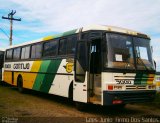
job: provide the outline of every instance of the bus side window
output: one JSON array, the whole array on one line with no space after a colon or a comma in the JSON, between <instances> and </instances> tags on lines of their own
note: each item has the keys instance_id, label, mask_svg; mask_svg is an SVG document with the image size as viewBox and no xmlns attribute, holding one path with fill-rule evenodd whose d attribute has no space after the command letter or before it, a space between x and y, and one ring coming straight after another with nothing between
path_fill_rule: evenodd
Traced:
<instances>
[{"instance_id":1,"label":"bus side window","mask_svg":"<svg viewBox=\"0 0 160 123\"><path fill-rule=\"evenodd\" d=\"M32 45L31 52L31 58L41 58L42 54L42 44L34 44L36 45Z\"/></svg>"},{"instance_id":2,"label":"bus side window","mask_svg":"<svg viewBox=\"0 0 160 123\"><path fill-rule=\"evenodd\" d=\"M4 52L1 52L0 50L0 70L3 66L4 58Z\"/></svg>"},{"instance_id":3,"label":"bus side window","mask_svg":"<svg viewBox=\"0 0 160 123\"><path fill-rule=\"evenodd\" d=\"M28 59L30 56L30 46L25 46L27 47L23 47L22 50L21 55L21 59Z\"/></svg>"},{"instance_id":4,"label":"bus side window","mask_svg":"<svg viewBox=\"0 0 160 123\"><path fill-rule=\"evenodd\" d=\"M77 38L76 36L72 36L68 38L67 43L67 55L71 55L75 54L75 50L76 46Z\"/></svg>"},{"instance_id":5,"label":"bus side window","mask_svg":"<svg viewBox=\"0 0 160 123\"><path fill-rule=\"evenodd\" d=\"M6 57L7 61L8 60L12 59L12 54L13 50L11 49L9 50L7 50Z\"/></svg>"},{"instance_id":6,"label":"bus side window","mask_svg":"<svg viewBox=\"0 0 160 123\"><path fill-rule=\"evenodd\" d=\"M50 57L58 55L57 54L58 41L56 40L51 40L51 41L44 43L44 47L43 51L44 49L43 56L44 57Z\"/></svg>"},{"instance_id":7,"label":"bus side window","mask_svg":"<svg viewBox=\"0 0 160 123\"><path fill-rule=\"evenodd\" d=\"M13 58L14 60L18 60L20 57L20 52L21 48L15 48L13 54Z\"/></svg>"},{"instance_id":8,"label":"bus side window","mask_svg":"<svg viewBox=\"0 0 160 123\"><path fill-rule=\"evenodd\" d=\"M66 55L67 41L67 39L61 39L59 42L59 49L58 54L61 55Z\"/></svg>"}]
</instances>

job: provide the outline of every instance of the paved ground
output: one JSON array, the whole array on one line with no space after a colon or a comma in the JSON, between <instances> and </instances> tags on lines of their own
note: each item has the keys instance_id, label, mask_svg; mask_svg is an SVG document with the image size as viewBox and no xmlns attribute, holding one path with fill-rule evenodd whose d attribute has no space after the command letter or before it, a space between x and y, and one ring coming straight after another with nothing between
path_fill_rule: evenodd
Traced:
<instances>
[{"instance_id":1,"label":"paved ground","mask_svg":"<svg viewBox=\"0 0 160 123\"><path fill-rule=\"evenodd\" d=\"M74 103L69 101L68 99L56 96L40 93L33 91L27 91L26 93L22 94L18 92L16 88L5 86L0 85L0 122L6 123L6 121L19 122L46 122L44 123L51 122L65 122L63 123L70 122L70 123L74 122L78 123L85 122L91 123L92 122L96 123L101 122L101 123L110 122L126 122L124 123L133 122L142 122L146 123L151 122L160 122L160 109L153 105L135 105L137 104L132 105L128 105L123 109L118 109L98 106L92 105L87 106L87 110L83 111L78 111L75 107Z\"/></svg>"}]
</instances>

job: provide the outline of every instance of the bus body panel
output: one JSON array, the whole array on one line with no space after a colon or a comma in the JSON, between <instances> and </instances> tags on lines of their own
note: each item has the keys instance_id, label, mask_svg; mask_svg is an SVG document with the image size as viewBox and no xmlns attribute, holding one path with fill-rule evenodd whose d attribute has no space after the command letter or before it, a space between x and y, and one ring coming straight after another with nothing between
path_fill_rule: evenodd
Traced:
<instances>
[{"instance_id":1,"label":"bus body panel","mask_svg":"<svg viewBox=\"0 0 160 123\"><path fill-rule=\"evenodd\" d=\"M73 100L79 102L87 103L88 99L88 94L87 96L88 92L87 85L88 85L87 81L88 75L86 71L85 75L86 74L84 82L82 83L76 82L74 79L73 86Z\"/></svg>"},{"instance_id":2,"label":"bus body panel","mask_svg":"<svg viewBox=\"0 0 160 123\"><path fill-rule=\"evenodd\" d=\"M130 73L122 74L124 73L119 73L103 72L102 75L102 86L103 84L102 93L102 105L113 105L114 103L114 101L118 103L129 103L140 102L151 101L154 99L155 91L155 87L153 83L154 75L154 74L136 73Z\"/></svg>"},{"instance_id":3,"label":"bus body panel","mask_svg":"<svg viewBox=\"0 0 160 123\"><path fill-rule=\"evenodd\" d=\"M69 89L71 82L73 82L73 63L70 62L70 63L66 61L68 60L64 59L63 59L57 71L58 74L55 77L51 85L49 92L51 94L59 95L64 97L68 97ZM71 64L70 68L68 68L68 66L66 65ZM67 70L67 69L71 69L72 70Z\"/></svg>"},{"instance_id":4,"label":"bus body panel","mask_svg":"<svg viewBox=\"0 0 160 123\"><path fill-rule=\"evenodd\" d=\"M34 90L52 94L60 95L61 96L68 97L68 92L71 82L73 82L73 63L66 61L68 60L65 59L61 60L51 60L35 61L17 62L9 62L5 63L5 67L8 67L4 69L4 81L12 85L17 86L17 80L19 75L22 77L23 81L23 87L28 89L32 89ZM70 63L70 65L68 69L67 63L68 64L69 63ZM12 79L12 72L14 76ZM27 65L29 66L27 67L23 67ZM71 70L66 70L69 69L70 69Z\"/></svg>"}]
</instances>

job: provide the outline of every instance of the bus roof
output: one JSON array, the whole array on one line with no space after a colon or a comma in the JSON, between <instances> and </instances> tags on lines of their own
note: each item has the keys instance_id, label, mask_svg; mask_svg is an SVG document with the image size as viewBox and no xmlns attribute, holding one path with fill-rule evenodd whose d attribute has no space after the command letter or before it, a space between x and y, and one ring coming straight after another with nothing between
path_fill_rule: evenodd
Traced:
<instances>
[{"instance_id":1,"label":"bus roof","mask_svg":"<svg viewBox=\"0 0 160 123\"><path fill-rule=\"evenodd\" d=\"M100 30L112 32L117 32L131 35L143 37L151 39L150 38L148 35L135 31L132 30L119 27L112 26L102 25L89 25L91 26L87 26L80 28L72 30L58 34L53 35L42 38L37 40L32 40L34 41L27 42L17 45L10 46L7 48L5 49L8 49L16 47L30 44L39 42L48 40L57 38L73 34L79 33L81 31L83 32L93 30Z\"/></svg>"},{"instance_id":2,"label":"bus roof","mask_svg":"<svg viewBox=\"0 0 160 123\"><path fill-rule=\"evenodd\" d=\"M113 32L117 32L131 35L144 37L147 38L151 38L149 36L143 33L138 32L130 29L123 28L114 26L102 25L90 25L92 26L87 26L83 28L83 31L94 30L101 30Z\"/></svg>"},{"instance_id":3,"label":"bus roof","mask_svg":"<svg viewBox=\"0 0 160 123\"><path fill-rule=\"evenodd\" d=\"M0 51L5 51L5 49L4 48L0 48Z\"/></svg>"}]
</instances>

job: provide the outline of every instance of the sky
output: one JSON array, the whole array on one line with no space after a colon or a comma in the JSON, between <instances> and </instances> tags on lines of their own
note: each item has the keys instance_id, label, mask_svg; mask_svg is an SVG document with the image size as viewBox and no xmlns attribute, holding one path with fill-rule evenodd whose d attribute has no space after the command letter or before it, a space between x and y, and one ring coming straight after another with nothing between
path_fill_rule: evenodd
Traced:
<instances>
[{"instance_id":1,"label":"sky","mask_svg":"<svg viewBox=\"0 0 160 123\"><path fill-rule=\"evenodd\" d=\"M21 18L23 21L13 21L13 44L20 44L24 42L33 40L41 38L46 36L55 34L70 30L84 26L95 24L109 25L127 28L147 34L151 37L151 44L153 47L153 56L157 64L157 68L160 72L160 6L160 0L0 0L0 47L6 48L9 44L9 34L10 24L8 20L1 19L1 16L7 16L12 10L16 10L16 15L15 13L14 18Z\"/></svg>"}]
</instances>

